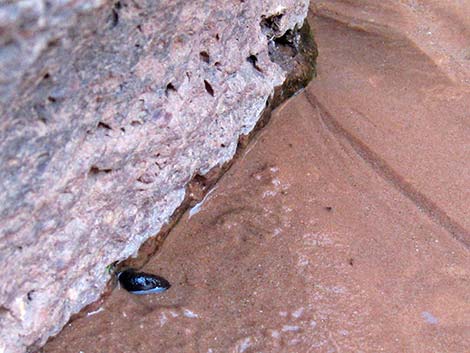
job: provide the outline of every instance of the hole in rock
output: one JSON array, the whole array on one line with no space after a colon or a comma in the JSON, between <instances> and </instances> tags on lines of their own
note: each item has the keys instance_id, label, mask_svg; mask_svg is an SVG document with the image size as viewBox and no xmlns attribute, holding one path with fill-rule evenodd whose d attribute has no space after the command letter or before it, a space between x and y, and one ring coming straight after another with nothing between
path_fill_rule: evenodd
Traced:
<instances>
[{"instance_id":1,"label":"hole in rock","mask_svg":"<svg viewBox=\"0 0 470 353\"><path fill-rule=\"evenodd\" d=\"M208 180L207 179L205 176L198 174L196 174L193 178L193 183L197 184L198 185L203 188L205 188L207 185Z\"/></svg>"},{"instance_id":2,"label":"hole in rock","mask_svg":"<svg viewBox=\"0 0 470 353\"><path fill-rule=\"evenodd\" d=\"M28 301L32 301L33 299L33 295L35 291L36 290L32 290L27 293L27 297Z\"/></svg>"},{"instance_id":3,"label":"hole in rock","mask_svg":"<svg viewBox=\"0 0 470 353\"><path fill-rule=\"evenodd\" d=\"M291 49L291 53L290 56L293 57L298 54L298 45L299 47L298 38L298 34L291 30L289 30L282 36L274 39L276 46L283 46Z\"/></svg>"},{"instance_id":4,"label":"hole in rock","mask_svg":"<svg viewBox=\"0 0 470 353\"><path fill-rule=\"evenodd\" d=\"M61 42L61 39L59 38L52 38L47 44L48 48L50 48L51 49L59 46Z\"/></svg>"},{"instance_id":5,"label":"hole in rock","mask_svg":"<svg viewBox=\"0 0 470 353\"><path fill-rule=\"evenodd\" d=\"M96 166L92 166L91 168L90 166L89 174L91 175L106 174L110 173L113 170L109 168L100 168Z\"/></svg>"},{"instance_id":6,"label":"hole in rock","mask_svg":"<svg viewBox=\"0 0 470 353\"><path fill-rule=\"evenodd\" d=\"M210 58L209 54L205 51L201 51L200 54L200 59L206 63L209 64L210 60Z\"/></svg>"},{"instance_id":7,"label":"hole in rock","mask_svg":"<svg viewBox=\"0 0 470 353\"><path fill-rule=\"evenodd\" d=\"M117 9L112 9L111 18L112 27L116 27L118 25L119 21L119 15L117 11L115 10Z\"/></svg>"},{"instance_id":8,"label":"hole in rock","mask_svg":"<svg viewBox=\"0 0 470 353\"><path fill-rule=\"evenodd\" d=\"M100 121L97 126L97 128L107 129L108 130L112 130L111 126L101 121Z\"/></svg>"},{"instance_id":9,"label":"hole in rock","mask_svg":"<svg viewBox=\"0 0 470 353\"><path fill-rule=\"evenodd\" d=\"M277 14L268 17L262 16L262 19L260 24L262 29L264 33L270 36L272 36L277 33L278 33L280 29L280 25L283 14Z\"/></svg>"},{"instance_id":10,"label":"hole in rock","mask_svg":"<svg viewBox=\"0 0 470 353\"><path fill-rule=\"evenodd\" d=\"M257 65L257 60L258 60L256 55L251 55L247 57L247 61L252 64L255 69L260 72L263 72L261 68Z\"/></svg>"},{"instance_id":11,"label":"hole in rock","mask_svg":"<svg viewBox=\"0 0 470 353\"><path fill-rule=\"evenodd\" d=\"M174 85L170 82L171 83L168 83L165 89L165 95L168 97L170 93L171 92L175 92L177 91Z\"/></svg>"},{"instance_id":12,"label":"hole in rock","mask_svg":"<svg viewBox=\"0 0 470 353\"><path fill-rule=\"evenodd\" d=\"M111 13L111 21L112 27L116 27L118 25L119 21L119 15L118 11L122 8L122 5L120 1L117 1L114 5L114 6Z\"/></svg>"},{"instance_id":13,"label":"hole in rock","mask_svg":"<svg viewBox=\"0 0 470 353\"><path fill-rule=\"evenodd\" d=\"M204 83L206 91L212 96L214 96L214 90L211 85L207 80L204 80Z\"/></svg>"}]
</instances>

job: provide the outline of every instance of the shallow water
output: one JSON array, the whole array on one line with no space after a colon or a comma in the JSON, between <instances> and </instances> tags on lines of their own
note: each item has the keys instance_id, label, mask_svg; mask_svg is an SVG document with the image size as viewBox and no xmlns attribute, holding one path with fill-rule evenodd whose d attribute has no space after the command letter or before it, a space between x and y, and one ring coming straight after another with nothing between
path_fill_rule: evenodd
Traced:
<instances>
[{"instance_id":1,"label":"shallow water","mask_svg":"<svg viewBox=\"0 0 470 353\"><path fill-rule=\"evenodd\" d=\"M170 234L159 252L143 270L163 276L173 285L168 291L157 295L135 296L117 288L99 310L74 321L44 348L44 352L296 352L464 352L470 345L470 259L465 241L460 241L449 225L456 224L465 230L464 204L444 190L432 187L445 181L459 186L466 173L450 173L446 165L437 163L442 153L447 153L447 162L469 172L468 160L461 159L460 149L465 148L465 142L459 132L447 138L440 134L441 124L452 130L470 95L447 80L436 67L425 65L420 52L410 44L351 29L329 20L317 19L316 26L320 49L319 77L308 89L278 109L270 123L217 185L217 189L183 218ZM407 78L421 68L429 71L414 82ZM366 46L369 60L350 62L348 58L359 58ZM405 129L398 117L414 114ZM441 211L449 215L451 223L441 223L439 216ZM437 106L429 95L437 90L441 104ZM410 101L431 102L410 110ZM436 207L435 216L427 210L427 199ZM398 180L388 177L387 167L399 176ZM442 112L450 100L446 116ZM411 190L425 198L415 198Z\"/></svg>"}]
</instances>

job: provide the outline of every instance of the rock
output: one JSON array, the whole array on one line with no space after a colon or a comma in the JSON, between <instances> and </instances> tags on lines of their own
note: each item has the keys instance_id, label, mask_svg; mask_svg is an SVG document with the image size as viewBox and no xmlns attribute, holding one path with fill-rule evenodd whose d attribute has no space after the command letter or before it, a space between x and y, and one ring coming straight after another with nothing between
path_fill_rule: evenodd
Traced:
<instances>
[{"instance_id":1,"label":"rock","mask_svg":"<svg viewBox=\"0 0 470 353\"><path fill-rule=\"evenodd\" d=\"M303 92L277 109L268 125L201 204L183 217L173 229L160 250L141 270L166 276L172 283L172 288L160 296L149 296L138 301L123 290L116 290L97 307L69 325L45 346L44 353L109 352L169 353L218 352L272 352L293 353L316 352L467 352L470 345L470 207L469 112L470 92L464 82L454 81L442 68L440 58L450 56L446 41L442 43L432 36L416 42L397 25L392 31L393 15L418 2L423 16L438 2L449 11L457 6L470 8L470 2L454 1L335 1L322 2L329 7L308 16L319 48L318 75ZM462 26L455 12L437 11L429 25L447 22L446 29L457 36L468 31L470 23ZM422 50L433 42L442 48L438 56L431 56ZM397 16L404 23L413 24L413 17ZM360 17L370 20L373 26L364 27ZM461 50L469 47L462 41Z\"/></svg>"},{"instance_id":2,"label":"rock","mask_svg":"<svg viewBox=\"0 0 470 353\"><path fill-rule=\"evenodd\" d=\"M442 72L456 83L470 84L470 52L468 48L470 44L468 30L470 26L470 6L465 2L450 0L441 1L437 0L393 2L379 3L373 0L358 0L354 1L342 0L317 0L312 2L312 10L320 16L333 19L355 29L378 34L388 38L394 38L398 40L408 41L417 47L437 65Z\"/></svg>"},{"instance_id":3,"label":"rock","mask_svg":"<svg viewBox=\"0 0 470 353\"><path fill-rule=\"evenodd\" d=\"M110 278L109 265L135 255L143 242L158 233L186 198L186 185L192 180L222 166L234 156L240 136L246 135L254 128L275 88L285 81L287 71L274 60L276 48L296 48L297 32L306 16L308 4L306 0L271 0L234 3L230 1L142 1L47 1L33 0L0 5L0 97L1 104L0 141L0 218L2 225L0 236L0 256L3 273L0 289L0 351L21 352L43 344L49 336L57 333L74 313L99 298ZM294 93L276 90L276 96L282 97ZM314 71L306 70L303 82L307 82ZM287 39L287 43L275 43L278 38Z\"/></svg>"}]
</instances>

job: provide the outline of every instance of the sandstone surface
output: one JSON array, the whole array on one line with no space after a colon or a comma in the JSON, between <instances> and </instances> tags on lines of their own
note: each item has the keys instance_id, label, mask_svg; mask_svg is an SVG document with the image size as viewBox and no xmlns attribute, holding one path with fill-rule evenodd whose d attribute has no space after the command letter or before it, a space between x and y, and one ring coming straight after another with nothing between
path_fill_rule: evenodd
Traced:
<instances>
[{"instance_id":1,"label":"sandstone surface","mask_svg":"<svg viewBox=\"0 0 470 353\"><path fill-rule=\"evenodd\" d=\"M136 297L118 288L98 307L68 325L43 351L49 353L118 351L123 352L318 352L467 352L470 345L470 293L469 220L470 150L468 64L463 53L468 45L468 5L458 1L347 1L314 1L311 19L319 46L318 78L301 94L278 109L271 122L206 199L204 203L191 210L173 230L160 251L144 269L167 277L174 286L161 296Z\"/></svg>"},{"instance_id":2,"label":"sandstone surface","mask_svg":"<svg viewBox=\"0 0 470 353\"><path fill-rule=\"evenodd\" d=\"M307 13L308 0L214 1L58 1L4 1L0 6L0 180L0 263L3 269L0 286L0 352L22 352L29 346L42 345L51 334L57 333L72 315L88 304L98 299L110 277L108 266L135 254L144 240L156 235L185 198L185 187L191 179L225 163L235 154L239 137L250 132L257 122L276 86L283 84L287 71L271 59L276 40L302 25Z\"/></svg>"}]
</instances>

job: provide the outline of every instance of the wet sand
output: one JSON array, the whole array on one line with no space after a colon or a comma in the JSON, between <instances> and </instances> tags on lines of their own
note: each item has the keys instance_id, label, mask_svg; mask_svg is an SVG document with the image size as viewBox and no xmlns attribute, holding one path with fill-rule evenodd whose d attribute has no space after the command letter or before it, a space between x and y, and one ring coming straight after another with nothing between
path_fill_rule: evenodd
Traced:
<instances>
[{"instance_id":1,"label":"wet sand","mask_svg":"<svg viewBox=\"0 0 470 353\"><path fill-rule=\"evenodd\" d=\"M173 286L161 295L137 296L117 288L98 310L72 322L43 349L47 353L147 352L466 352L470 346L470 210L468 206L470 178L468 110L470 91L452 80L409 41L353 29L327 18L309 18L316 30L320 53L317 79L303 92L280 107L267 126L206 198L203 204L187 213L172 231L157 255L143 269L167 278Z\"/></svg>"}]
</instances>

